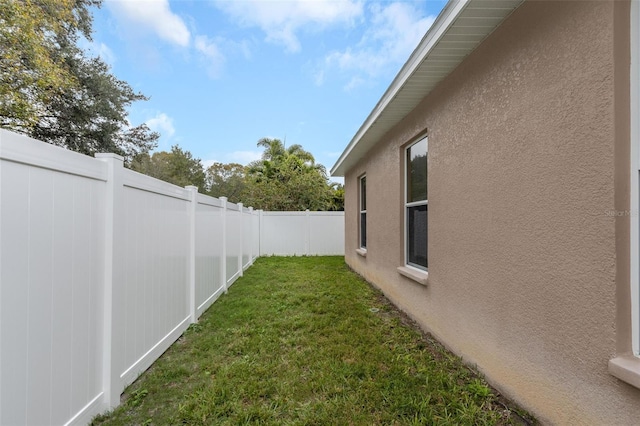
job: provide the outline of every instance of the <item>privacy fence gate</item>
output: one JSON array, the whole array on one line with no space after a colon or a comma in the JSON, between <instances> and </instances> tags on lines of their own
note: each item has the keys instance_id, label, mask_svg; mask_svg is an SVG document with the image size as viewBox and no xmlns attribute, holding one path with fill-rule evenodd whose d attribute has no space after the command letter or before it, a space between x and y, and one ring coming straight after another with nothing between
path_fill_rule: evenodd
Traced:
<instances>
[{"instance_id":1,"label":"privacy fence gate","mask_svg":"<svg viewBox=\"0 0 640 426\"><path fill-rule=\"evenodd\" d=\"M120 156L99 153L94 159L0 129L0 425L87 424L94 415L118 405L122 390L147 368L261 255L340 255L344 253L344 212L263 212L197 193L197 187L181 188L126 169Z\"/></svg>"}]
</instances>

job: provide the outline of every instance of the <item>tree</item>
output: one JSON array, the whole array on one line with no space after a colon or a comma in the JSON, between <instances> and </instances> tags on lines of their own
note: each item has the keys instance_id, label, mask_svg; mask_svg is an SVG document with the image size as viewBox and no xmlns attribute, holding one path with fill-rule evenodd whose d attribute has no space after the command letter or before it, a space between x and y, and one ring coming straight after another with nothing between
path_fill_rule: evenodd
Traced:
<instances>
[{"instance_id":1,"label":"tree","mask_svg":"<svg viewBox=\"0 0 640 426\"><path fill-rule=\"evenodd\" d=\"M81 24L80 19L86 19L87 14L79 12L86 10L88 3L68 0L13 1L1 0L0 5L0 61L0 113L3 127L9 126L19 130L28 130L39 121L39 110L53 97L77 83L73 75L59 59L59 40L75 37L76 31L81 31L87 38L90 34L85 23ZM74 15L74 8L78 13Z\"/></svg>"},{"instance_id":2,"label":"tree","mask_svg":"<svg viewBox=\"0 0 640 426\"><path fill-rule=\"evenodd\" d=\"M330 184L330 186L332 191L332 195L330 203L328 210L333 211L344 211L344 196L345 194L344 185L334 182Z\"/></svg>"},{"instance_id":3,"label":"tree","mask_svg":"<svg viewBox=\"0 0 640 426\"><path fill-rule=\"evenodd\" d=\"M331 204L332 192L327 180L325 167L315 163L314 156L299 145L293 145L288 148L278 139L263 138L258 141L257 145L265 149L261 159L250 164L247 170L247 186L244 197L244 203L258 209L291 211L300 210L327 210Z\"/></svg>"},{"instance_id":4,"label":"tree","mask_svg":"<svg viewBox=\"0 0 640 426\"><path fill-rule=\"evenodd\" d=\"M326 176L326 170L323 165L315 163L315 159L311 153L303 149L301 145L297 144L292 145L286 148L283 142L278 139L262 138L257 142L257 146L266 148L262 155L262 161L249 164L258 172L261 166L265 167L264 173L275 173L278 165L289 157L293 156L301 160L304 166L300 167L307 167L316 169L319 172ZM268 166L264 163L268 161Z\"/></svg>"},{"instance_id":5,"label":"tree","mask_svg":"<svg viewBox=\"0 0 640 426\"><path fill-rule=\"evenodd\" d=\"M245 166L235 163L223 164L225 163L214 162L206 171L208 194L214 197L220 197L225 196L229 201L234 203L243 202L243 197L246 186L245 175Z\"/></svg>"},{"instance_id":6,"label":"tree","mask_svg":"<svg viewBox=\"0 0 640 426\"><path fill-rule=\"evenodd\" d=\"M206 193L206 177L200 159L194 158L190 152L186 150L182 150L179 146L174 145L169 153L165 151L153 153L153 155L145 153L138 154L133 160L131 164L131 169L147 175L176 185L182 187L189 185L193 185L198 187L199 192Z\"/></svg>"},{"instance_id":7,"label":"tree","mask_svg":"<svg viewBox=\"0 0 640 426\"><path fill-rule=\"evenodd\" d=\"M100 5L100 0L0 0L0 126L70 149L91 155L97 152L114 152L124 156L128 163L134 155L148 151L154 147L159 136L143 124L132 128L127 118L127 109L132 102L148 99L143 95L134 92L128 84L112 75L107 65L98 58L87 58L77 44L80 35L91 39L92 18L88 8Z\"/></svg>"},{"instance_id":8,"label":"tree","mask_svg":"<svg viewBox=\"0 0 640 426\"><path fill-rule=\"evenodd\" d=\"M108 66L97 58L89 59L74 57L68 59L68 65L80 84L63 92L51 100L45 107L40 119L30 132L32 137L89 155L99 152L111 152L124 156L128 163L137 154L149 151L155 147L159 135L152 131L144 124L128 129L127 108L133 101L148 99L142 95L135 93L128 84L116 78L108 72Z\"/></svg>"},{"instance_id":9,"label":"tree","mask_svg":"<svg viewBox=\"0 0 640 426\"><path fill-rule=\"evenodd\" d=\"M275 139L266 138L261 138L257 143L258 147L266 148L262 155L262 160L275 161L282 157L286 154L285 147L281 140Z\"/></svg>"},{"instance_id":10,"label":"tree","mask_svg":"<svg viewBox=\"0 0 640 426\"><path fill-rule=\"evenodd\" d=\"M326 170L324 166L320 164L316 164L313 155L309 152L303 149L301 145L297 144L292 145L286 149L283 142L277 139L262 138L257 142L257 146L265 148L261 160L255 161L249 164L249 174L253 175L259 178L263 177L269 179L277 177L281 166L290 158L295 158L298 160L295 164L299 169L307 171L314 170L326 178Z\"/></svg>"}]
</instances>

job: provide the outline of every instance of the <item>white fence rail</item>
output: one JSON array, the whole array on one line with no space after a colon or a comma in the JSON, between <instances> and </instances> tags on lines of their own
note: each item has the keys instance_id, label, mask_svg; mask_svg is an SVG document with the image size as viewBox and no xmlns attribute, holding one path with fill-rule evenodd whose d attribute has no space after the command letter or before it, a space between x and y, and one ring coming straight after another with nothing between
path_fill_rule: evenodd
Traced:
<instances>
[{"instance_id":1,"label":"white fence rail","mask_svg":"<svg viewBox=\"0 0 640 426\"><path fill-rule=\"evenodd\" d=\"M344 213L314 212L263 212L197 193L196 187L181 188L125 169L119 156L103 154L91 158L0 129L0 425L85 424L95 415L119 404L120 393L147 368L261 255L319 255L344 253Z\"/></svg>"}]
</instances>

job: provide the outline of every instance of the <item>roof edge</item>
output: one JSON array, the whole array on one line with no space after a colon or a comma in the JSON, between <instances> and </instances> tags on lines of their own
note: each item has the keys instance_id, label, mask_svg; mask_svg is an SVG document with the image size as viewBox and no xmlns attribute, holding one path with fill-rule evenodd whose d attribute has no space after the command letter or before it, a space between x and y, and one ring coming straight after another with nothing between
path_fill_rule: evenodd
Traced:
<instances>
[{"instance_id":1,"label":"roof edge","mask_svg":"<svg viewBox=\"0 0 640 426\"><path fill-rule=\"evenodd\" d=\"M424 60L471 0L449 0L436 19L412 53L407 61L400 70L392 82L354 136L334 165L330 171L331 176L340 176L344 177L346 171L343 166L345 161L356 147L363 136L397 94L418 67Z\"/></svg>"}]
</instances>

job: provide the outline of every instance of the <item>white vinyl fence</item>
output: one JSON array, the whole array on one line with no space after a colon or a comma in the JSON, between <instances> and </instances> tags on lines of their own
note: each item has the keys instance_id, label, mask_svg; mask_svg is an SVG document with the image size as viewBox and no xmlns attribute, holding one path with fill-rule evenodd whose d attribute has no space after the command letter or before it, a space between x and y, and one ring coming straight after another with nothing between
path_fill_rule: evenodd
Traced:
<instances>
[{"instance_id":1,"label":"white vinyl fence","mask_svg":"<svg viewBox=\"0 0 640 426\"><path fill-rule=\"evenodd\" d=\"M260 212L259 218L260 222L260 255L279 255L283 256L298 255L344 255L344 212L266 212Z\"/></svg>"},{"instance_id":2,"label":"white vinyl fence","mask_svg":"<svg viewBox=\"0 0 640 426\"><path fill-rule=\"evenodd\" d=\"M263 212L197 193L196 187L181 188L123 168L122 158L108 153L91 158L0 129L0 425L38 425L87 424L93 416L118 405L122 390L147 368L261 255L319 255L344 253L344 213L314 212Z\"/></svg>"}]
</instances>

